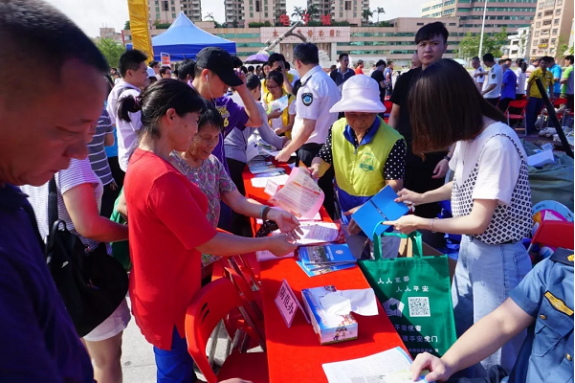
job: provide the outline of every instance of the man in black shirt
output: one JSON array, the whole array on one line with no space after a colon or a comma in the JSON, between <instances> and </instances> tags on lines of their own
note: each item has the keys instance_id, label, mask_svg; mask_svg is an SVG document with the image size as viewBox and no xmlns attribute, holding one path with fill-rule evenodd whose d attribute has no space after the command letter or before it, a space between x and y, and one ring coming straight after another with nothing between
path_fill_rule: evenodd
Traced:
<instances>
[{"instance_id":1,"label":"man in black shirt","mask_svg":"<svg viewBox=\"0 0 575 383\"><path fill-rule=\"evenodd\" d=\"M404 188L421 193L438 188L444 184L444 178L448 170L450 157L447 152L426 153L424 158L412 152L412 131L408 101L409 93L420 73L434 63L440 60L447 49L448 32L442 22L434 22L421 27L414 38L417 46L418 57L422 64L419 68L412 69L400 76L395 85L391 99L393 105L390 115L389 124L396 129L405 137L407 144L406 170L404 182ZM417 207L415 214L422 217L431 218L437 217L441 210L439 204L428 204Z\"/></svg>"},{"instance_id":2,"label":"man in black shirt","mask_svg":"<svg viewBox=\"0 0 575 383\"><path fill-rule=\"evenodd\" d=\"M384 101L386 89L386 85L385 81L384 74L383 74L386 67L386 64L384 60L380 60L375 64L375 68L374 70L371 74L371 78L375 79L377 82L379 86L380 92L380 98L382 102Z\"/></svg>"},{"instance_id":3,"label":"man in black shirt","mask_svg":"<svg viewBox=\"0 0 575 383\"><path fill-rule=\"evenodd\" d=\"M340 68L333 71L330 74L331 79L335 82L338 87L339 87L347 80L351 77L355 75L355 71L348 67L349 63L349 57L347 53L340 53L338 61L340 65Z\"/></svg>"}]
</instances>

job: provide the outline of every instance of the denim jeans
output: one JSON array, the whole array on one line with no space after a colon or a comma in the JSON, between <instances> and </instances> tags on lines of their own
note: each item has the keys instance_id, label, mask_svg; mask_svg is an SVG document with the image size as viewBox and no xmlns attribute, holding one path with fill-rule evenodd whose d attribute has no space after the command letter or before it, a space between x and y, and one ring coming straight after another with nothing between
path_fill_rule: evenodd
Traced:
<instances>
[{"instance_id":1,"label":"denim jeans","mask_svg":"<svg viewBox=\"0 0 575 383\"><path fill-rule=\"evenodd\" d=\"M507 299L511 290L516 287L532 268L530 259L521 241L514 243L495 245L489 245L469 236L464 235L461 242L458 260L453 281L452 292L456 329L458 338L475 323L485 316L491 313ZM482 378L491 366L500 365L509 373L517 358L521 346L526 335L525 330L511 340L499 350L482 361L480 366L475 366L475 376Z\"/></svg>"},{"instance_id":2,"label":"denim jeans","mask_svg":"<svg viewBox=\"0 0 575 383\"><path fill-rule=\"evenodd\" d=\"M341 226L345 239L349 249L356 259L369 259L373 258L373 242L367 238L367 237L362 231L358 234L350 234L347 229L347 225L342 222ZM394 236L386 236L382 238L381 246L382 248L382 258L396 258L398 254L399 246L401 239ZM367 247L369 244L369 254L367 251Z\"/></svg>"},{"instance_id":3,"label":"denim jeans","mask_svg":"<svg viewBox=\"0 0 575 383\"><path fill-rule=\"evenodd\" d=\"M185 338L181 338L176 328L174 327L172 338L172 343L171 350L164 350L154 347L154 351L157 368L157 383L191 383L196 382L197 378L194 369L194 362L187 349L187 343Z\"/></svg>"},{"instance_id":4,"label":"denim jeans","mask_svg":"<svg viewBox=\"0 0 575 383\"><path fill-rule=\"evenodd\" d=\"M537 117L542 108L544 103L542 98L531 97L530 98L526 107L526 113L525 117L526 123L526 133L527 135L535 133L535 124L537 120Z\"/></svg>"}]
</instances>

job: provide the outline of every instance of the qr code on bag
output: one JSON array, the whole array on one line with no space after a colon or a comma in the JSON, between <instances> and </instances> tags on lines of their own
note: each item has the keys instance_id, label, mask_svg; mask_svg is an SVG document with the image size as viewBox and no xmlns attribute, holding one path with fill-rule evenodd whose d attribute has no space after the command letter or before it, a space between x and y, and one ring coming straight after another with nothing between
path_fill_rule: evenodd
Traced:
<instances>
[{"instance_id":1,"label":"qr code on bag","mask_svg":"<svg viewBox=\"0 0 575 383\"><path fill-rule=\"evenodd\" d=\"M410 317L429 317L431 316L430 312L429 297L409 297L408 299L409 313Z\"/></svg>"}]
</instances>

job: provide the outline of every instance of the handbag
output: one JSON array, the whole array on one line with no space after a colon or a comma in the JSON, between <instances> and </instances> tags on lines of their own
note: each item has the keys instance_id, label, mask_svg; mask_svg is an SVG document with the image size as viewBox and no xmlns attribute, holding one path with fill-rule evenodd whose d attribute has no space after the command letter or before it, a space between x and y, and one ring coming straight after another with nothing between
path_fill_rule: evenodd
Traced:
<instances>
[{"instance_id":1,"label":"handbag","mask_svg":"<svg viewBox=\"0 0 575 383\"><path fill-rule=\"evenodd\" d=\"M399 335L413 358L419 353L426 352L439 356L443 355L456 340L456 336L451 294L448 260L446 255L438 256L423 256L421 233L415 231L409 235L385 232L384 236L396 236L413 241L413 258L381 259L381 237L374 233L374 260L359 260L358 264Z\"/></svg>"},{"instance_id":2,"label":"handbag","mask_svg":"<svg viewBox=\"0 0 575 383\"><path fill-rule=\"evenodd\" d=\"M58 218L57 195L56 179L52 178L49 185L48 221L50 230L46 247L46 258L51 275L69 313L79 337L83 337L107 319L118 307L125 298L129 283L127 275L121 264L107 253L105 244L101 243L95 250L89 252L78 236L67 230L66 223Z\"/></svg>"}]
</instances>

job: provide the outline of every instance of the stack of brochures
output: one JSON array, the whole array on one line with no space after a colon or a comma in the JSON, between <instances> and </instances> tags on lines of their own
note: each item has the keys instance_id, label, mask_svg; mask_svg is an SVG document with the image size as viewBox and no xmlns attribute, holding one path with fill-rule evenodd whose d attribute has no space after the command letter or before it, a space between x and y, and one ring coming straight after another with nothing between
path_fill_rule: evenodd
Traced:
<instances>
[{"instance_id":1,"label":"stack of brochures","mask_svg":"<svg viewBox=\"0 0 575 383\"><path fill-rule=\"evenodd\" d=\"M312 277L354 267L356 264L356 259L352 254L346 244L327 244L329 245L300 247L298 250L299 258L296 262L309 277Z\"/></svg>"}]
</instances>

